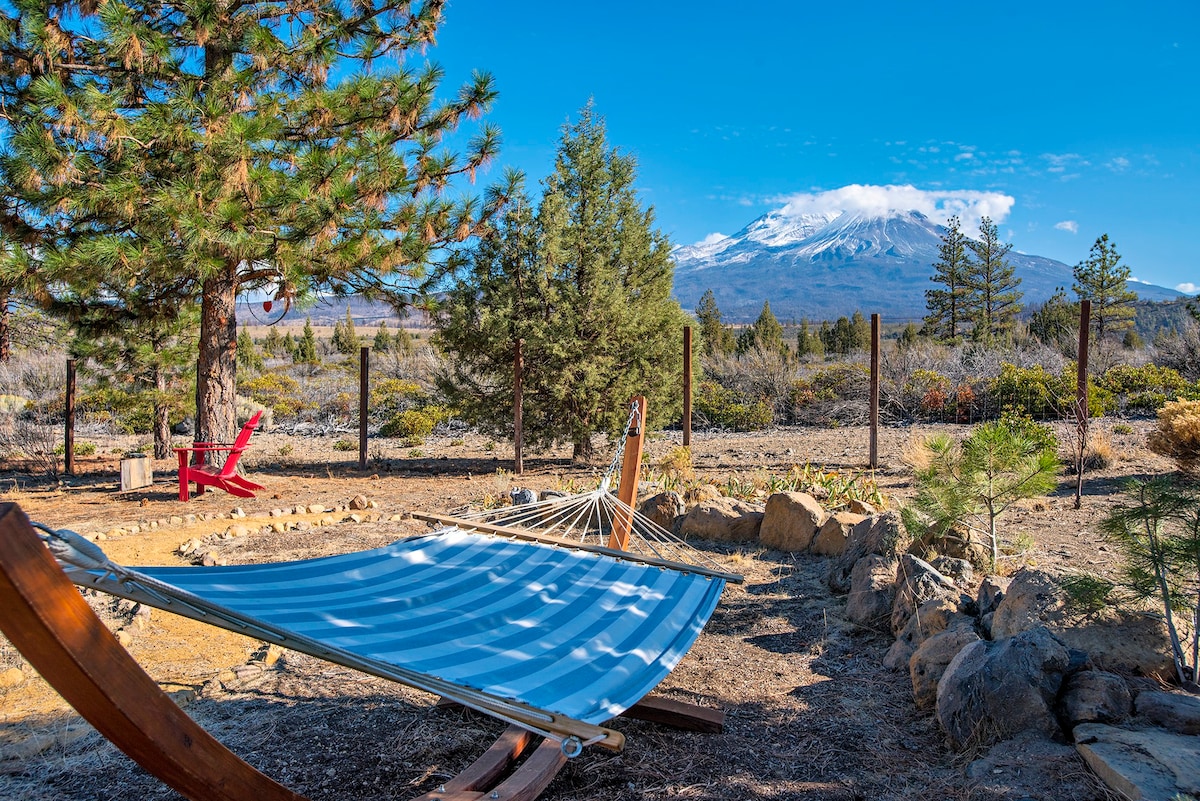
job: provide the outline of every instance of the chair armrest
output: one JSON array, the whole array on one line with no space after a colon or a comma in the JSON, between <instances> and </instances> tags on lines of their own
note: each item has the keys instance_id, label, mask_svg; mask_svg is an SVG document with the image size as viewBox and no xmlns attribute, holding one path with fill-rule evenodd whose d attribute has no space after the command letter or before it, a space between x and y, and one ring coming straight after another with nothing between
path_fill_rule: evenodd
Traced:
<instances>
[{"instance_id":1,"label":"chair armrest","mask_svg":"<svg viewBox=\"0 0 1200 801\"><path fill-rule=\"evenodd\" d=\"M177 452L198 452L221 451L232 451L236 449L232 446L228 445L213 445L205 444L203 445L196 445L188 447L176 447L172 449Z\"/></svg>"}]
</instances>

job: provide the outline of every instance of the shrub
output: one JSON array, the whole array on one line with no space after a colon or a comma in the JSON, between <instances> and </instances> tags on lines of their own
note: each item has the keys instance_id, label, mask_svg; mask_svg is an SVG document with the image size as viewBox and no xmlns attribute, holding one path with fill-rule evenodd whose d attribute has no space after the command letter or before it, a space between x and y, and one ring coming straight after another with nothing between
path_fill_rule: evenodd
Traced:
<instances>
[{"instance_id":1,"label":"shrub","mask_svg":"<svg viewBox=\"0 0 1200 801\"><path fill-rule=\"evenodd\" d=\"M1155 428L1148 435L1148 447L1154 452L1174 460L1180 470L1186 473L1194 474L1200 471L1200 401L1182 400L1168 403L1159 411Z\"/></svg>"},{"instance_id":2,"label":"shrub","mask_svg":"<svg viewBox=\"0 0 1200 801\"><path fill-rule=\"evenodd\" d=\"M769 426L774 420L773 410L769 404L762 400L747 399L742 394L711 381L701 381L695 397L695 411L711 426L720 427L740 431L760 430Z\"/></svg>"},{"instance_id":3,"label":"shrub","mask_svg":"<svg viewBox=\"0 0 1200 801\"><path fill-rule=\"evenodd\" d=\"M673 449L660 460L656 466L657 470L664 475L672 478L687 481L691 480L695 477L690 448L682 446Z\"/></svg>"},{"instance_id":4,"label":"shrub","mask_svg":"<svg viewBox=\"0 0 1200 801\"><path fill-rule=\"evenodd\" d=\"M296 379L284 373L271 371L239 381L238 388L240 392L259 404L271 410L274 416L283 417L295 416L305 405L299 398L300 385Z\"/></svg>"},{"instance_id":5,"label":"shrub","mask_svg":"<svg viewBox=\"0 0 1200 801\"><path fill-rule=\"evenodd\" d=\"M821 425L854 424L866 421L868 410L869 384L869 369L865 365L844 363L831 365L817 370L808 376L794 381L788 398L791 412L791 422Z\"/></svg>"},{"instance_id":6,"label":"shrub","mask_svg":"<svg viewBox=\"0 0 1200 801\"><path fill-rule=\"evenodd\" d=\"M1033 443L1043 451L1056 455L1060 446L1060 440L1052 428L1048 425L1040 423L1025 415L1006 412L1000 416L1000 424L1008 428L1014 433Z\"/></svg>"},{"instance_id":7,"label":"shrub","mask_svg":"<svg viewBox=\"0 0 1200 801\"><path fill-rule=\"evenodd\" d=\"M1089 434L1083 455L1083 466L1085 471L1091 471L1107 469L1117 461L1118 455L1108 434L1102 431L1094 431Z\"/></svg>"},{"instance_id":8,"label":"shrub","mask_svg":"<svg viewBox=\"0 0 1200 801\"><path fill-rule=\"evenodd\" d=\"M1128 412L1141 413L1154 413L1169 401L1193 395L1196 389L1175 369L1151 364L1140 366L1118 365L1105 372L1096 382L1099 387L1117 396L1118 404Z\"/></svg>"},{"instance_id":9,"label":"shrub","mask_svg":"<svg viewBox=\"0 0 1200 801\"><path fill-rule=\"evenodd\" d=\"M357 443L343 439L335 442L332 446L334 450L343 452L348 451L352 451L357 449Z\"/></svg>"},{"instance_id":10,"label":"shrub","mask_svg":"<svg viewBox=\"0 0 1200 801\"><path fill-rule=\"evenodd\" d=\"M411 409L400 412L383 425L380 431L382 436L402 438L411 443L419 443L433 431L434 425L434 419L423 412Z\"/></svg>"},{"instance_id":11,"label":"shrub","mask_svg":"<svg viewBox=\"0 0 1200 801\"><path fill-rule=\"evenodd\" d=\"M1040 366L1021 367L1007 363L1001 366L1000 374L990 382L989 390L995 403L1004 411L1025 415L1038 420L1070 418L1073 414L1077 379L1074 365L1068 365L1058 376ZM1116 401L1111 391L1098 385L1089 376L1088 417L1099 417L1116 410Z\"/></svg>"}]
</instances>

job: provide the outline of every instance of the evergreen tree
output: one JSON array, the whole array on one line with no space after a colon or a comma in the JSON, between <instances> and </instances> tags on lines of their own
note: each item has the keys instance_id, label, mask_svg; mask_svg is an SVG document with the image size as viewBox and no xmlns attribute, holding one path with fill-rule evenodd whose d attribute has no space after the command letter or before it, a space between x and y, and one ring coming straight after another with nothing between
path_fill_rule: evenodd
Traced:
<instances>
[{"instance_id":1,"label":"evergreen tree","mask_svg":"<svg viewBox=\"0 0 1200 801\"><path fill-rule=\"evenodd\" d=\"M1069 301L1062 287L1057 287L1055 293L1038 308L1032 312L1028 326L1029 334L1042 343L1063 349L1067 353L1073 353L1077 339L1079 324L1079 305Z\"/></svg>"},{"instance_id":2,"label":"evergreen tree","mask_svg":"<svg viewBox=\"0 0 1200 801\"><path fill-rule=\"evenodd\" d=\"M737 339L736 348L739 355L744 354L757 347L765 351L778 353L785 360L789 354L789 350L783 338L783 328L770 309L769 301L765 301L762 309L754 324L744 329Z\"/></svg>"},{"instance_id":3,"label":"evergreen tree","mask_svg":"<svg viewBox=\"0 0 1200 801\"><path fill-rule=\"evenodd\" d=\"M152 433L155 458L163 459L171 457L170 417L183 418L183 400L187 395L186 387L192 376L198 309L194 304L177 305L149 292L147 286L115 287L111 305L86 307L72 320L76 333L70 349L102 383L119 386L137 395L149 396L152 409Z\"/></svg>"},{"instance_id":4,"label":"evergreen tree","mask_svg":"<svg viewBox=\"0 0 1200 801\"><path fill-rule=\"evenodd\" d=\"M237 338L237 353L236 358L239 369L257 372L262 370L264 365L263 359L245 325L243 325Z\"/></svg>"},{"instance_id":5,"label":"evergreen tree","mask_svg":"<svg viewBox=\"0 0 1200 801\"><path fill-rule=\"evenodd\" d=\"M293 362L298 364L315 365L319 364L320 360L317 353L317 347L315 335L311 325L311 319L307 317L301 338L292 353Z\"/></svg>"},{"instance_id":6,"label":"evergreen tree","mask_svg":"<svg viewBox=\"0 0 1200 801\"><path fill-rule=\"evenodd\" d=\"M1133 328L1135 311L1132 304L1139 298L1127 285L1132 271L1128 265L1123 264L1114 244L1110 243L1107 233L1103 234L1094 242L1087 259L1075 266L1073 272L1075 280L1073 288L1080 300L1091 300L1091 328L1097 342L1103 342L1108 335L1117 336Z\"/></svg>"},{"instance_id":7,"label":"evergreen tree","mask_svg":"<svg viewBox=\"0 0 1200 801\"><path fill-rule=\"evenodd\" d=\"M632 395L647 395L651 415L669 421L678 414L682 362L678 339L688 318L671 295L673 272L669 241L654 227L653 209L642 210L635 191L636 161L608 146L604 123L588 103L576 123L564 127L553 174L546 179L531 238L537 249L525 245L525 224L516 223L517 246L505 239L477 250L471 273L460 277L438 321L438 344L453 354L453 374L447 377L462 395L473 386L488 391L493 401L475 408L482 423L504 431L511 427L513 343L524 340L524 418L526 438L533 444L571 441L575 458L590 458L593 433L617 434L626 421ZM530 278L518 288L501 277L515 272ZM474 328L479 335L468 335L463 328Z\"/></svg>"},{"instance_id":8,"label":"evergreen tree","mask_svg":"<svg viewBox=\"0 0 1200 801\"><path fill-rule=\"evenodd\" d=\"M855 310L850 320L851 330L851 351L870 350L871 330L870 324L859 310Z\"/></svg>"},{"instance_id":9,"label":"evergreen tree","mask_svg":"<svg viewBox=\"0 0 1200 801\"><path fill-rule=\"evenodd\" d=\"M349 307L347 307L344 321L342 327L342 340L340 348L335 345L335 348L339 353L351 355L357 354L361 346L361 343L352 318Z\"/></svg>"},{"instance_id":10,"label":"evergreen tree","mask_svg":"<svg viewBox=\"0 0 1200 801\"><path fill-rule=\"evenodd\" d=\"M703 354L711 356L729 352L735 348L734 336L727 326L722 325L722 316L712 290L708 289L701 298L695 311L696 317L700 325L701 347Z\"/></svg>"},{"instance_id":11,"label":"evergreen tree","mask_svg":"<svg viewBox=\"0 0 1200 801\"><path fill-rule=\"evenodd\" d=\"M373 340L372 349L375 353L387 353L391 351L393 343L393 339L388 329L385 321L381 321Z\"/></svg>"},{"instance_id":12,"label":"evergreen tree","mask_svg":"<svg viewBox=\"0 0 1200 801\"><path fill-rule=\"evenodd\" d=\"M924 330L930 336L945 342L958 342L965 319L964 301L966 293L965 279L968 269L967 237L961 231L961 222L957 216L952 216L948 222L939 247L939 260L933 266L935 272L930 280L940 284L945 288L927 290L925 294L927 308L930 313L924 319Z\"/></svg>"},{"instance_id":13,"label":"evergreen tree","mask_svg":"<svg viewBox=\"0 0 1200 801\"><path fill-rule=\"evenodd\" d=\"M916 343L919 335L918 329L914 323L910 321L903 329L898 339L898 345L902 350L910 347Z\"/></svg>"},{"instance_id":14,"label":"evergreen tree","mask_svg":"<svg viewBox=\"0 0 1200 801\"><path fill-rule=\"evenodd\" d=\"M558 346L551 322L556 305L553 276L539 253L534 206L523 192L519 190L494 227L473 249L469 266L457 275L437 312L434 346L453 355L438 378L439 390L481 429L512 437L516 362L519 345L523 364L523 428L527 431L543 430L548 412L541 395L550 378L542 376L548 357ZM517 186L523 186L523 177L517 177Z\"/></svg>"},{"instance_id":15,"label":"evergreen tree","mask_svg":"<svg viewBox=\"0 0 1200 801\"><path fill-rule=\"evenodd\" d=\"M269 330L262 344L263 351L269 356L275 358L285 355L289 355L283 339L275 326L269 326Z\"/></svg>"},{"instance_id":16,"label":"evergreen tree","mask_svg":"<svg viewBox=\"0 0 1200 801\"><path fill-rule=\"evenodd\" d=\"M402 324L397 327L392 339L392 347L395 352L405 356L411 356L414 352L415 347L412 336Z\"/></svg>"},{"instance_id":17,"label":"evergreen tree","mask_svg":"<svg viewBox=\"0 0 1200 801\"><path fill-rule=\"evenodd\" d=\"M967 241L967 246L972 255L967 267L963 284L965 291L967 316L972 325L972 338L981 342L990 343L1011 334L1016 318L1022 307L1020 302L1023 294L1017 288L1022 280L1015 276L1015 268L1005 259L1013 246L1000 242L997 226L986 216L980 222L980 239Z\"/></svg>"},{"instance_id":18,"label":"evergreen tree","mask_svg":"<svg viewBox=\"0 0 1200 801\"><path fill-rule=\"evenodd\" d=\"M797 336L797 356L799 360L804 361L822 356L825 349L818 333L811 330L807 318L802 318Z\"/></svg>"},{"instance_id":19,"label":"evergreen tree","mask_svg":"<svg viewBox=\"0 0 1200 801\"><path fill-rule=\"evenodd\" d=\"M854 347L855 341L854 327L847 317L843 316L838 318L833 327L829 327L827 322L822 322L821 339L826 353L844 356L849 354Z\"/></svg>"},{"instance_id":20,"label":"evergreen tree","mask_svg":"<svg viewBox=\"0 0 1200 801\"><path fill-rule=\"evenodd\" d=\"M179 302L198 301L201 307L196 399L197 438L229 442L235 433L236 293L271 285L288 298L326 290L404 297L423 287L426 267L477 230L503 198L452 200L447 190L461 177L470 177L497 152L499 134L484 124L475 138L462 137L461 155L441 150L445 139L487 110L494 96L490 77L479 73L456 93L444 91L437 65L414 66L412 55L434 42L445 4L384 0L367 4L336 0L285 5L262 0L180 7L138 0L121 4L28 0L2 11L4 56L0 65L6 112L23 121L19 135L0 137L5 165L5 211L16 198L28 208L21 220L39 231L38 260L26 273L39 279L38 296L51 305L104 302L94 249L134 256L107 260L118 268L113 281L173 289Z\"/></svg>"},{"instance_id":21,"label":"evergreen tree","mask_svg":"<svg viewBox=\"0 0 1200 801\"><path fill-rule=\"evenodd\" d=\"M282 341L283 353L290 357L296 362L295 358L298 346L290 331L285 334ZM314 352L315 350L315 341L314 343Z\"/></svg>"}]
</instances>

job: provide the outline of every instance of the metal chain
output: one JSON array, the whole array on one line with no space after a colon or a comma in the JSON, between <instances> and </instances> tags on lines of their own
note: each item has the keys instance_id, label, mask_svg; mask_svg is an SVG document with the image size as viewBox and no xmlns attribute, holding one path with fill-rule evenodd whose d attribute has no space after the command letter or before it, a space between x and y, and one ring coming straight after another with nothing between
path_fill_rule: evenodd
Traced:
<instances>
[{"instance_id":1,"label":"metal chain","mask_svg":"<svg viewBox=\"0 0 1200 801\"><path fill-rule=\"evenodd\" d=\"M611 486L612 477L621 469L626 443L631 432L641 427L640 412L640 405L636 400L631 402L630 413L622 436L619 441L613 458L609 466L603 475L600 488L605 491Z\"/></svg>"}]
</instances>

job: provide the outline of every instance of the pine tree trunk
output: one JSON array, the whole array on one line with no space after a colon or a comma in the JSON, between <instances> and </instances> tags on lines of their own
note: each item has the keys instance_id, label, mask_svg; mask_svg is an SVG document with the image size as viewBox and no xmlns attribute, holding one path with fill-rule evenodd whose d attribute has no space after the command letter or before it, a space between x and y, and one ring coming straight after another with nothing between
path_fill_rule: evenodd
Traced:
<instances>
[{"instance_id":1,"label":"pine tree trunk","mask_svg":"<svg viewBox=\"0 0 1200 801\"><path fill-rule=\"evenodd\" d=\"M153 410L154 454L154 459L168 459L171 455L171 435L169 423L169 406L166 399L167 383L166 372L160 366L154 368L154 380L156 392L156 397Z\"/></svg>"},{"instance_id":2,"label":"pine tree trunk","mask_svg":"<svg viewBox=\"0 0 1200 801\"><path fill-rule=\"evenodd\" d=\"M11 296L11 290L3 287L0 291L0 362L8 362L11 355L10 330L10 318L9 303Z\"/></svg>"},{"instance_id":3,"label":"pine tree trunk","mask_svg":"<svg viewBox=\"0 0 1200 801\"><path fill-rule=\"evenodd\" d=\"M232 442L236 433L235 409L237 328L235 310L237 283L236 264L228 264L222 272L205 280L203 290L196 392L196 437L197 441Z\"/></svg>"}]
</instances>

